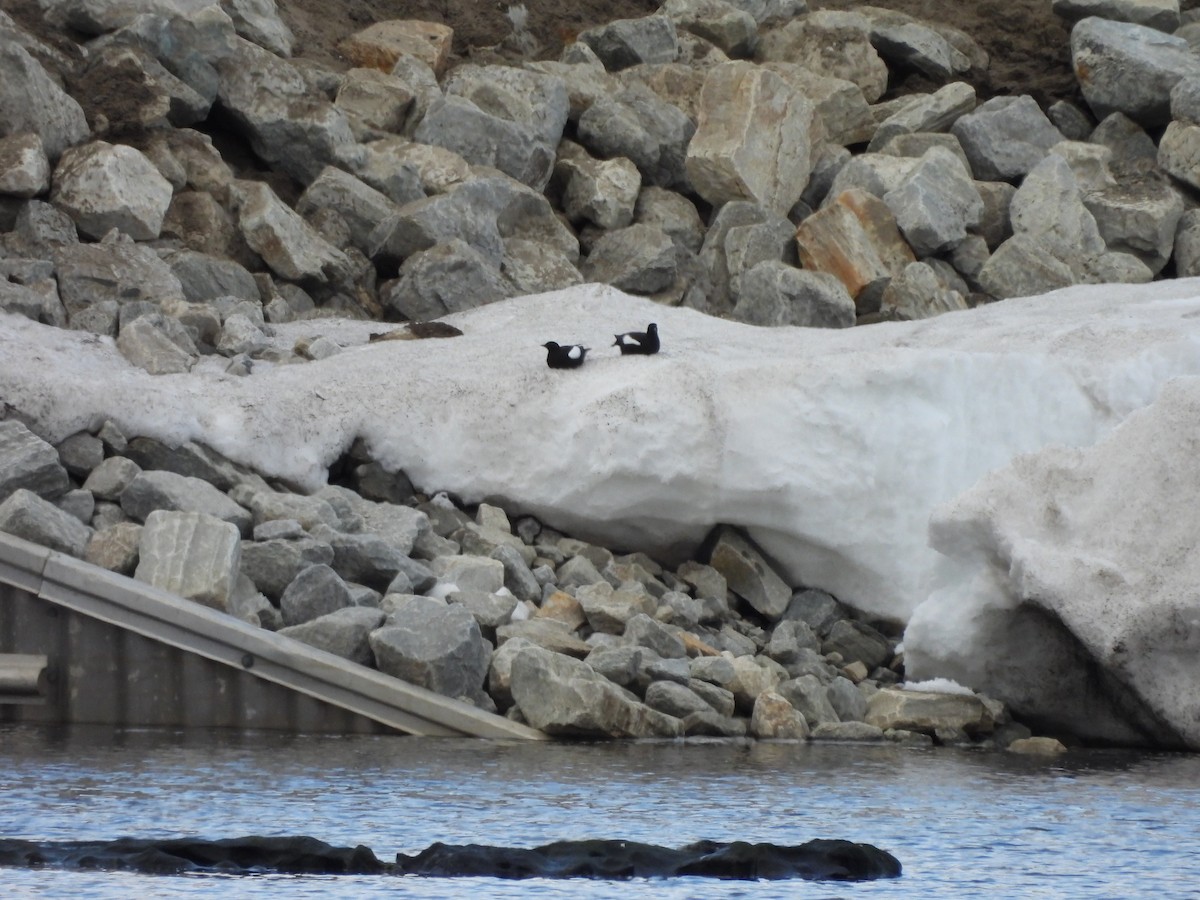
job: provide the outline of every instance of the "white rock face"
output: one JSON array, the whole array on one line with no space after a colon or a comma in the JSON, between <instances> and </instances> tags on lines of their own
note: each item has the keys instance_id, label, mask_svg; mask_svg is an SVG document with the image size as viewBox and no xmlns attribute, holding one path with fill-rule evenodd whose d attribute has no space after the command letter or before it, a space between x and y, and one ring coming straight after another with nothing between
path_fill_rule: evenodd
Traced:
<instances>
[{"instance_id":1,"label":"white rock face","mask_svg":"<svg viewBox=\"0 0 1200 900\"><path fill-rule=\"evenodd\" d=\"M94 141L65 152L55 172L52 200L71 215L80 231L97 240L112 228L117 228L136 240L151 240L158 237L172 194L172 187L145 155L133 147Z\"/></svg>"}]
</instances>

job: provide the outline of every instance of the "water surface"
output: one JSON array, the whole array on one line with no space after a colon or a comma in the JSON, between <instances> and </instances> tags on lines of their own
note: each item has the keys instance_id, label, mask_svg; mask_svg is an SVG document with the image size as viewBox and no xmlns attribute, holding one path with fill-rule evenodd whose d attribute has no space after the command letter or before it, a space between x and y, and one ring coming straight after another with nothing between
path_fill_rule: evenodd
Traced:
<instances>
[{"instance_id":1,"label":"water surface","mask_svg":"<svg viewBox=\"0 0 1200 900\"><path fill-rule=\"evenodd\" d=\"M621 882L345 876L170 876L12 869L0 872L7 897L157 898L188 897L458 898L463 896L617 898L945 898L980 897L1065 898L1200 897L1200 756L1089 751L1048 759L942 748L917 749L892 746L762 743L531 744L400 737L330 737L253 733L0 726L0 835L33 840L310 835L336 845L366 844L382 859L418 851L436 841L530 847L561 839L618 838L675 846L701 839L798 844L816 837L869 842L896 855L905 868L901 879L851 884L807 882L720 882L696 879Z\"/></svg>"}]
</instances>

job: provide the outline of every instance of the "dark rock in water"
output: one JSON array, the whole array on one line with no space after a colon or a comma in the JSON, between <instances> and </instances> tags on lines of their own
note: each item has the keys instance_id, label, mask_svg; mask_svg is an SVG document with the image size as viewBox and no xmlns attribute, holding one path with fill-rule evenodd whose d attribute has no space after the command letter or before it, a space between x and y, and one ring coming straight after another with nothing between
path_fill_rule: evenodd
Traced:
<instances>
[{"instance_id":1,"label":"dark rock in water","mask_svg":"<svg viewBox=\"0 0 1200 900\"><path fill-rule=\"evenodd\" d=\"M266 837L251 836L224 840L180 839L160 840L124 838L113 841L34 842L0 839L0 866L48 866L73 869L132 870L148 874L215 873L230 875L271 872L295 874L380 874L390 869L369 848L362 846L351 848L334 847L312 837Z\"/></svg>"},{"instance_id":2,"label":"dark rock in water","mask_svg":"<svg viewBox=\"0 0 1200 900\"><path fill-rule=\"evenodd\" d=\"M902 866L892 855L870 845L841 840L813 840L797 846L702 841L677 849L621 840L562 841L529 850L479 845L449 845L438 843L414 856L397 855L398 873L445 877L465 876L622 879L691 876L730 879L802 879L851 881L900 876Z\"/></svg>"},{"instance_id":3,"label":"dark rock in water","mask_svg":"<svg viewBox=\"0 0 1200 900\"><path fill-rule=\"evenodd\" d=\"M873 846L842 840L812 840L797 846L702 841L677 849L621 840L562 841L532 849L435 843L415 856L397 855L395 865L380 861L368 847L335 847L309 836L271 837L249 836L222 840L182 839L161 840L124 838L113 841L38 842L0 838L0 866L136 871L145 874L199 874L248 875L269 873L418 875L434 877L569 878L621 879L634 878L698 877L747 880L790 879L853 881L899 877L902 865L892 855Z\"/></svg>"}]
</instances>

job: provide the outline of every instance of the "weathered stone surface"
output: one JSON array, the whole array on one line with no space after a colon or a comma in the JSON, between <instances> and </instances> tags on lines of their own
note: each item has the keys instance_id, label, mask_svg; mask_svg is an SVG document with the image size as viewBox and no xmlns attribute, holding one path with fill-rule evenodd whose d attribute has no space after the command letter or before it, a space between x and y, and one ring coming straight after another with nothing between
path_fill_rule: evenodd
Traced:
<instances>
[{"instance_id":1,"label":"weathered stone surface","mask_svg":"<svg viewBox=\"0 0 1200 900\"><path fill-rule=\"evenodd\" d=\"M281 201L268 185L260 182L237 181L230 188L237 208L239 227L246 241L280 277L293 280L311 279L320 282L342 278L351 270L351 263L342 252L325 241L302 217Z\"/></svg>"},{"instance_id":2,"label":"weathered stone surface","mask_svg":"<svg viewBox=\"0 0 1200 900\"><path fill-rule=\"evenodd\" d=\"M635 645L647 648L665 660L684 660L688 654L685 643L673 630L657 621L646 613L638 613L627 622L624 632L624 638ZM681 680L686 680L687 668L685 664Z\"/></svg>"},{"instance_id":3,"label":"weathered stone surface","mask_svg":"<svg viewBox=\"0 0 1200 900\"><path fill-rule=\"evenodd\" d=\"M634 164L629 159L595 160L583 153L576 156L561 159L556 170L559 177L565 178L566 186L563 195L563 210L574 223L589 222L605 229L622 228L632 223L641 185L641 176Z\"/></svg>"},{"instance_id":4,"label":"weathered stone surface","mask_svg":"<svg viewBox=\"0 0 1200 900\"><path fill-rule=\"evenodd\" d=\"M1060 155L1049 155L1028 174L1010 203L1010 216L1014 233L1030 237L1045 250L1068 265L1076 275L1077 279L1082 280L1084 260L1105 253L1106 247L1093 215L1087 208L1071 167Z\"/></svg>"},{"instance_id":5,"label":"weathered stone surface","mask_svg":"<svg viewBox=\"0 0 1200 900\"><path fill-rule=\"evenodd\" d=\"M387 20L375 23L340 42L337 47L355 66L375 68L390 73L404 55L415 56L430 66L439 77L444 71L449 58L454 30L440 23L415 20Z\"/></svg>"},{"instance_id":6,"label":"weathered stone surface","mask_svg":"<svg viewBox=\"0 0 1200 900\"><path fill-rule=\"evenodd\" d=\"M90 563L120 574L133 576L139 557L139 548L142 526L132 522L121 522L95 531L88 542L83 558Z\"/></svg>"},{"instance_id":7,"label":"weathered stone surface","mask_svg":"<svg viewBox=\"0 0 1200 900\"><path fill-rule=\"evenodd\" d=\"M50 186L51 169L40 137L37 133L25 132L0 138L0 194L24 198L34 197L46 191Z\"/></svg>"},{"instance_id":8,"label":"weathered stone surface","mask_svg":"<svg viewBox=\"0 0 1200 900\"><path fill-rule=\"evenodd\" d=\"M737 302L731 314L734 319L754 325L767 326L793 325L804 327L844 328L854 326L856 319L855 303L844 285L834 275L795 267L779 261L763 261L741 276Z\"/></svg>"},{"instance_id":9,"label":"weathered stone surface","mask_svg":"<svg viewBox=\"0 0 1200 900\"><path fill-rule=\"evenodd\" d=\"M1045 157L1053 145L1063 140L1063 136L1049 120L1032 97L1023 95L992 98L956 120L950 130L959 140L970 162L974 178L984 181L1013 181L1025 175Z\"/></svg>"},{"instance_id":10,"label":"weathered stone surface","mask_svg":"<svg viewBox=\"0 0 1200 900\"><path fill-rule=\"evenodd\" d=\"M1055 14L1072 23L1091 16L1097 16L1104 19L1146 26L1170 34L1178 28L1181 21L1179 0L1053 0L1052 7Z\"/></svg>"},{"instance_id":11,"label":"weathered stone surface","mask_svg":"<svg viewBox=\"0 0 1200 900\"><path fill-rule=\"evenodd\" d=\"M883 201L862 190L853 189L837 195L835 201L803 221L797 230L796 238L800 259L804 267L831 274L841 281L855 300L859 313L878 309L879 295L889 279L914 259L912 251L901 236L894 217Z\"/></svg>"},{"instance_id":12,"label":"weathered stone surface","mask_svg":"<svg viewBox=\"0 0 1200 900\"><path fill-rule=\"evenodd\" d=\"M185 441L174 448L152 438L134 437L121 452L145 470L160 469L204 480L220 490L228 490L245 478L246 473L212 449L191 441Z\"/></svg>"},{"instance_id":13,"label":"weathered stone surface","mask_svg":"<svg viewBox=\"0 0 1200 900\"><path fill-rule=\"evenodd\" d=\"M957 729L972 735L990 734L995 724L992 715L980 698L972 694L952 694L882 688L868 700L865 722L883 729L900 729L932 734L939 729Z\"/></svg>"},{"instance_id":14,"label":"weathered stone surface","mask_svg":"<svg viewBox=\"0 0 1200 900\"><path fill-rule=\"evenodd\" d=\"M58 453L52 445L33 434L24 424L15 420L1 420L0 425L0 499L5 498L18 489L25 489L45 498L52 499L65 493L70 487L70 480L66 469L62 464Z\"/></svg>"},{"instance_id":15,"label":"weathered stone surface","mask_svg":"<svg viewBox=\"0 0 1200 900\"><path fill-rule=\"evenodd\" d=\"M369 638L370 634L382 625L386 617L380 610L355 606L349 606L279 630L279 634L292 638L365 666L373 666L375 661Z\"/></svg>"},{"instance_id":16,"label":"weathered stone surface","mask_svg":"<svg viewBox=\"0 0 1200 900\"><path fill-rule=\"evenodd\" d=\"M898 227L918 257L932 256L952 249L965 238L968 230L977 227L983 214L983 201L969 173L954 154L940 147L933 147L926 152L900 186L884 195L883 199L895 216Z\"/></svg>"},{"instance_id":17,"label":"weathered stone surface","mask_svg":"<svg viewBox=\"0 0 1200 900\"><path fill-rule=\"evenodd\" d=\"M829 10L817 10L775 29L768 30L762 35L756 57L760 61L777 61L797 63L816 72L850 81L858 85L868 103L876 103L887 89L888 69L870 42L869 21L861 14Z\"/></svg>"},{"instance_id":18,"label":"weathered stone surface","mask_svg":"<svg viewBox=\"0 0 1200 900\"><path fill-rule=\"evenodd\" d=\"M139 545L139 560L135 575L137 579L207 606L227 612L239 570L240 544L237 526L202 513L155 510L147 516Z\"/></svg>"},{"instance_id":19,"label":"weathered stone surface","mask_svg":"<svg viewBox=\"0 0 1200 900\"><path fill-rule=\"evenodd\" d=\"M0 39L0 137L32 132L40 137L46 154L51 163L57 162L64 150L87 139L90 132L86 117L80 105L61 88L32 56L14 40Z\"/></svg>"},{"instance_id":20,"label":"weathered stone surface","mask_svg":"<svg viewBox=\"0 0 1200 900\"><path fill-rule=\"evenodd\" d=\"M305 536L297 538L273 538L242 542L241 548L240 571L250 579L260 591L273 600L278 600L288 586L301 571L315 565L330 565L334 560L334 550L329 544Z\"/></svg>"},{"instance_id":21,"label":"weathered stone surface","mask_svg":"<svg viewBox=\"0 0 1200 900\"><path fill-rule=\"evenodd\" d=\"M583 265L583 273L589 280L607 283L627 292L648 295L665 290L675 281L677 270L674 243L666 233L653 225L637 224L607 232L597 241Z\"/></svg>"},{"instance_id":22,"label":"weathered stone surface","mask_svg":"<svg viewBox=\"0 0 1200 900\"><path fill-rule=\"evenodd\" d=\"M685 163L688 147L696 128L691 119L679 108L665 101L644 85L632 84L612 96L601 97L579 116L577 128L578 141L593 155L602 158L626 157L638 167L644 182L662 187L686 186L688 179Z\"/></svg>"},{"instance_id":23,"label":"weathered stone surface","mask_svg":"<svg viewBox=\"0 0 1200 900\"><path fill-rule=\"evenodd\" d=\"M887 638L866 623L855 620L841 620L833 625L821 648L823 653L839 652L846 662L862 661L869 671L887 663L891 655L891 646Z\"/></svg>"},{"instance_id":24,"label":"weathered stone surface","mask_svg":"<svg viewBox=\"0 0 1200 900\"><path fill-rule=\"evenodd\" d=\"M710 41L731 57L746 57L752 52L757 42L758 23L753 15L747 10L721 0L666 0L659 9L671 18L678 28Z\"/></svg>"},{"instance_id":25,"label":"weathered stone surface","mask_svg":"<svg viewBox=\"0 0 1200 900\"><path fill-rule=\"evenodd\" d=\"M584 283L584 278L574 263L577 255L568 255L556 247L537 241L514 238L504 241L504 254L500 264L500 271L506 281L514 287L518 295L528 295L555 290Z\"/></svg>"},{"instance_id":26,"label":"weathered stone surface","mask_svg":"<svg viewBox=\"0 0 1200 900\"><path fill-rule=\"evenodd\" d=\"M1160 141L1157 153L1157 159L1163 170L1184 184L1200 190L1200 125L1176 121L1172 121L1167 126Z\"/></svg>"},{"instance_id":27,"label":"weathered stone surface","mask_svg":"<svg viewBox=\"0 0 1200 900\"><path fill-rule=\"evenodd\" d=\"M755 701L750 722L750 731L756 738L774 740L806 740L810 733L808 724L803 715L797 710L777 691L768 690L761 693Z\"/></svg>"},{"instance_id":28,"label":"weathered stone surface","mask_svg":"<svg viewBox=\"0 0 1200 900\"><path fill-rule=\"evenodd\" d=\"M1083 95L1095 116L1100 120L1117 110L1146 126L1160 126L1170 121L1170 96L1172 88L1182 79L1200 74L1200 61L1185 40L1141 25L1112 21L1092 16L1079 21L1071 31L1072 60Z\"/></svg>"},{"instance_id":29,"label":"weathered stone surface","mask_svg":"<svg viewBox=\"0 0 1200 900\"><path fill-rule=\"evenodd\" d=\"M414 132L415 140L449 149L475 165L495 167L522 183L539 190L545 188L553 169L556 148L569 114L569 101L565 84L558 78L528 71L502 67L468 68L464 71L457 70L448 83L446 96L433 102Z\"/></svg>"},{"instance_id":30,"label":"weathered stone surface","mask_svg":"<svg viewBox=\"0 0 1200 900\"><path fill-rule=\"evenodd\" d=\"M799 198L812 169L812 145L815 110L812 103L774 72L747 62L730 62L711 69L701 90L698 127L687 149L686 164L689 179L696 192L715 206L736 199L749 199L778 214L785 214Z\"/></svg>"},{"instance_id":31,"label":"weathered stone surface","mask_svg":"<svg viewBox=\"0 0 1200 900\"><path fill-rule=\"evenodd\" d=\"M656 681L647 688L645 694L645 704L651 708L670 716L682 719L693 713L705 713L714 711L706 701L686 686L668 681Z\"/></svg>"},{"instance_id":32,"label":"weathered stone surface","mask_svg":"<svg viewBox=\"0 0 1200 900\"><path fill-rule=\"evenodd\" d=\"M505 279L496 265L468 243L457 238L417 252L401 265L398 279L380 294L384 308L412 321L426 321L439 318L449 313L459 312L515 295L517 288Z\"/></svg>"},{"instance_id":33,"label":"weathered stone surface","mask_svg":"<svg viewBox=\"0 0 1200 900\"><path fill-rule=\"evenodd\" d=\"M616 635L624 634L628 622L638 614L654 615L657 604L649 595L639 592L614 589L608 582L602 581L598 583L581 586L576 590L575 596L587 619L588 624L594 631Z\"/></svg>"},{"instance_id":34,"label":"weathered stone surface","mask_svg":"<svg viewBox=\"0 0 1200 900\"><path fill-rule=\"evenodd\" d=\"M674 61L679 52L679 44L674 21L666 15L653 15L642 18L618 20L583 31L576 37L579 42L588 46L604 64L606 69L611 72L644 63L662 63Z\"/></svg>"},{"instance_id":35,"label":"weathered stone surface","mask_svg":"<svg viewBox=\"0 0 1200 900\"><path fill-rule=\"evenodd\" d=\"M202 513L217 519L231 523L243 534L249 534L253 518L248 511L206 481L165 471L143 471L136 476L122 493L120 499L122 509L133 518L145 521L154 510L164 510Z\"/></svg>"},{"instance_id":36,"label":"weathered stone surface","mask_svg":"<svg viewBox=\"0 0 1200 900\"><path fill-rule=\"evenodd\" d=\"M410 597L395 605L384 626L371 633L369 641L380 670L386 673L450 697L463 698L479 704L484 696L482 686L487 673L492 649L482 637L476 620L465 607L421 597Z\"/></svg>"},{"instance_id":37,"label":"weathered stone surface","mask_svg":"<svg viewBox=\"0 0 1200 900\"><path fill-rule=\"evenodd\" d=\"M187 372L196 361L198 352L183 326L171 317L155 313L140 316L120 329L116 347L130 363L156 375Z\"/></svg>"},{"instance_id":38,"label":"weathered stone surface","mask_svg":"<svg viewBox=\"0 0 1200 900\"><path fill-rule=\"evenodd\" d=\"M1110 251L1127 252L1137 256L1156 276L1164 268L1172 253L1178 222L1184 211L1184 202L1178 191L1156 179L1147 179L1139 182L1121 184L1083 194L1083 203L1095 219L1101 236Z\"/></svg>"},{"instance_id":39,"label":"weathered stone surface","mask_svg":"<svg viewBox=\"0 0 1200 900\"><path fill-rule=\"evenodd\" d=\"M977 100L974 88L964 82L953 82L905 106L879 124L868 146L868 151L879 151L896 137L908 134L945 132L962 116L975 109Z\"/></svg>"},{"instance_id":40,"label":"weathered stone surface","mask_svg":"<svg viewBox=\"0 0 1200 900\"><path fill-rule=\"evenodd\" d=\"M298 625L355 604L348 586L329 565L317 564L301 570L287 586L280 597L280 609L285 627Z\"/></svg>"},{"instance_id":41,"label":"weathered stone surface","mask_svg":"<svg viewBox=\"0 0 1200 900\"><path fill-rule=\"evenodd\" d=\"M815 729L827 723L836 723L840 721L838 714L829 700L827 686L815 675L807 674L782 682L777 689L777 693L782 697L795 709L801 713L810 728Z\"/></svg>"},{"instance_id":42,"label":"weathered stone surface","mask_svg":"<svg viewBox=\"0 0 1200 900\"><path fill-rule=\"evenodd\" d=\"M24 539L76 557L83 558L92 530L69 513L62 510L30 490L18 487L0 505L0 530Z\"/></svg>"},{"instance_id":43,"label":"weathered stone surface","mask_svg":"<svg viewBox=\"0 0 1200 900\"><path fill-rule=\"evenodd\" d=\"M1012 741L1005 749L1013 753L1026 755L1045 756L1052 756L1067 752L1067 747L1055 738L1045 737L1022 738Z\"/></svg>"},{"instance_id":44,"label":"weathered stone surface","mask_svg":"<svg viewBox=\"0 0 1200 900\"><path fill-rule=\"evenodd\" d=\"M373 68L354 68L343 75L333 104L345 114L352 131L361 142L386 135L404 133L410 120L419 120L419 115L413 116L417 93L402 80Z\"/></svg>"},{"instance_id":45,"label":"weathered stone surface","mask_svg":"<svg viewBox=\"0 0 1200 900\"><path fill-rule=\"evenodd\" d=\"M1189 277L1200 275L1200 210L1193 209L1183 213L1178 222L1174 246L1174 259L1178 277Z\"/></svg>"},{"instance_id":46,"label":"weathered stone surface","mask_svg":"<svg viewBox=\"0 0 1200 900\"><path fill-rule=\"evenodd\" d=\"M369 249L371 232L379 221L396 212L399 208L390 198L347 172L334 167L326 167L316 179L309 185L296 203L295 211L304 216L309 216L322 210L332 210L338 213L349 227L351 239L354 245L365 252Z\"/></svg>"},{"instance_id":47,"label":"weathered stone surface","mask_svg":"<svg viewBox=\"0 0 1200 900\"><path fill-rule=\"evenodd\" d=\"M70 215L84 235L99 239L114 227L138 241L158 238L172 195L172 187L153 164L139 151L127 145L116 145L101 141L93 141L64 152L55 170L52 201Z\"/></svg>"},{"instance_id":48,"label":"weathered stone surface","mask_svg":"<svg viewBox=\"0 0 1200 900\"><path fill-rule=\"evenodd\" d=\"M914 320L969 308L962 294L945 286L932 266L924 262L914 262L905 267L902 271L891 279L880 298L880 311L885 317L902 320Z\"/></svg>"},{"instance_id":49,"label":"weathered stone surface","mask_svg":"<svg viewBox=\"0 0 1200 900\"><path fill-rule=\"evenodd\" d=\"M999 299L1037 295L1075 284L1076 280L1071 268L1051 253L1035 238L1025 234L1014 236L999 246L980 271L978 281L985 292Z\"/></svg>"},{"instance_id":50,"label":"weathered stone surface","mask_svg":"<svg viewBox=\"0 0 1200 900\"><path fill-rule=\"evenodd\" d=\"M334 552L332 566L345 581L364 584L377 590L384 590L396 575L407 568L408 558L404 552L375 534L354 534L338 532L326 525L319 525L310 530L312 537L329 544Z\"/></svg>"},{"instance_id":51,"label":"weathered stone surface","mask_svg":"<svg viewBox=\"0 0 1200 900\"><path fill-rule=\"evenodd\" d=\"M971 67L971 59L938 31L935 23L926 23L901 12L868 7L865 11L870 22L870 36L872 45L890 66L903 70L915 70L936 79L943 80L968 71Z\"/></svg>"},{"instance_id":52,"label":"weathered stone surface","mask_svg":"<svg viewBox=\"0 0 1200 900\"><path fill-rule=\"evenodd\" d=\"M497 628L497 640L500 647L509 641L520 638L547 650L581 659L589 655L593 648L576 635L572 626L562 621L548 618L534 618L525 620L515 621Z\"/></svg>"},{"instance_id":53,"label":"weathered stone surface","mask_svg":"<svg viewBox=\"0 0 1200 900\"><path fill-rule=\"evenodd\" d=\"M674 737L683 734L682 723L676 718L666 715L627 697L621 689L580 660L536 647L525 647L512 660L510 687L513 698L529 725L553 735L603 737Z\"/></svg>"},{"instance_id":54,"label":"weathered stone surface","mask_svg":"<svg viewBox=\"0 0 1200 900\"><path fill-rule=\"evenodd\" d=\"M503 563L497 559L473 556L444 556L430 561L430 568L442 582L456 585L461 590L474 590L494 593L504 588L505 570Z\"/></svg>"}]
</instances>

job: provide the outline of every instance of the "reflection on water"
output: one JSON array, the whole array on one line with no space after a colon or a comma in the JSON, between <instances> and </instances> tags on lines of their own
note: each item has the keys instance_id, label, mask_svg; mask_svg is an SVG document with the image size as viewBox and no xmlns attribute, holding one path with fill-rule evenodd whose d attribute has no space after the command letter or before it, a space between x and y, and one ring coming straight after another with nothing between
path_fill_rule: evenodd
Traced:
<instances>
[{"instance_id":1,"label":"reflection on water","mask_svg":"<svg viewBox=\"0 0 1200 900\"><path fill-rule=\"evenodd\" d=\"M561 839L622 838L676 846L703 838L796 844L818 836L874 843L898 856L906 870L901 880L860 884L664 882L627 883L266 876L252 878L158 877L113 873L8 870L3 873L6 896L147 897L207 896L370 897L403 891L404 897L459 897L481 890L492 897L835 897L956 897L965 895L1063 898L1195 896L1200 879L1200 757L1102 752L1073 753L1050 760L991 753L859 745L742 743L530 744L372 736L347 737L0 726L1 835L36 840L307 834L338 845L367 844L382 858L418 851L435 841L531 846Z\"/></svg>"}]
</instances>

